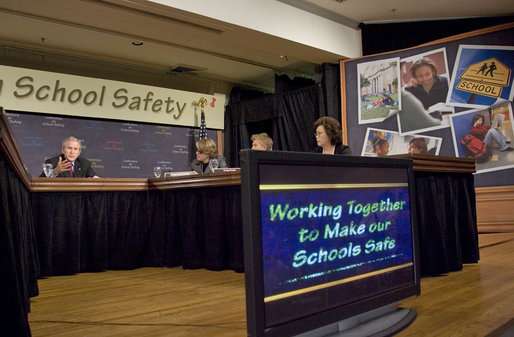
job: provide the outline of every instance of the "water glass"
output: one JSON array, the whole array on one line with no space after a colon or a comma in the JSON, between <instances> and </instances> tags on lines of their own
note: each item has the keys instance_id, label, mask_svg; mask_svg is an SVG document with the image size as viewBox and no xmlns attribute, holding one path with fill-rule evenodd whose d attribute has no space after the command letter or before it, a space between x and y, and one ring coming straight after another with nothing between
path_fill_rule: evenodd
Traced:
<instances>
[{"instance_id":1,"label":"water glass","mask_svg":"<svg viewBox=\"0 0 514 337\"><path fill-rule=\"evenodd\" d=\"M155 178L160 178L162 172L161 167L154 167L154 170L153 170Z\"/></svg>"},{"instance_id":2,"label":"water glass","mask_svg":"<svg viewBox=\"0 0 514 337\"><path fill-rule=\"evenodd\" d=\"M217 159L216 158L209 160L209 165L211 169L212 172L219 167L219 163Z\"/></svg>"},{"instance_id":3,"label":"water glass","mask_svg":"<svg viewBox=\"0 0 514 337\"><path fill-rule=\"evenodd\" d=\"M43 171L46 177L50 177L53 169L53 165L50 163L46 163L46 162L42 164L43 168Z\"/></svg>"}]
</instances>

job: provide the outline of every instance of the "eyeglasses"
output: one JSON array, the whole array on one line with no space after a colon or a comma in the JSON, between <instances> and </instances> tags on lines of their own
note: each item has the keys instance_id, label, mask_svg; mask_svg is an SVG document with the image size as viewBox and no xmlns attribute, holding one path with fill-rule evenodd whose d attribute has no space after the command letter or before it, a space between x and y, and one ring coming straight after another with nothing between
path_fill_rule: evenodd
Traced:
<instances>
[{"instance_id":1,"label":"eyeglasses","mask_svg":"<svg viewBox=\"0 0 514 337\"><path fill-rule=\"evenodd\" d=\"M314 135L316 137L321 135L325 133L326 132L315 132Z\"/></svg>"}]
</instances>

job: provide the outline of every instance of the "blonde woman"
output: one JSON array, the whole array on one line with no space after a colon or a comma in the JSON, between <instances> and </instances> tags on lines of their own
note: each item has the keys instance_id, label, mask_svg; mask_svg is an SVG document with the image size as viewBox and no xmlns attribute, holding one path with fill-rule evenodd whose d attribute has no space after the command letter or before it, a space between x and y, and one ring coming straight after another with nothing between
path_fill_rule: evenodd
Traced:
<instances>
[{"instance_id":1,"label":"blonde woman","mask_svg":"<svg viewBox=\"0 0 514 337\"><path fill-rule=\"evenodd\" d=\"M212 173L213 165L213 160L216 159L218 164L217 167L222 168L227 167L226 160L224 156L217 154L217 148L216 144L212 139L206 138L207 139L202 139L196 142L196 158L191 163L189 167L189 171L194 171L200 174Z\"/></svg>"}]
</instances>

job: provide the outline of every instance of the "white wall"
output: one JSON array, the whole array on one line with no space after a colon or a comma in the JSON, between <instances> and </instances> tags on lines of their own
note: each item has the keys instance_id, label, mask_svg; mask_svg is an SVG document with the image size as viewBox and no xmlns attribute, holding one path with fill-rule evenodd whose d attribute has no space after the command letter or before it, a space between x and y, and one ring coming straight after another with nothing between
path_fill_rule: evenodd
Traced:
<instances>
[{"instance_id":1,"label":"white wall","mask_svg":"<svg viewBox=\"0 0 514 337\"><path fill-rule=\"evenodd\" d=\"M360 30L336 22L274 0L148 0L153 2L168 6L244 27L324 50L350 58L362 56L361 37Z\"/></svg>"}]
</instances>

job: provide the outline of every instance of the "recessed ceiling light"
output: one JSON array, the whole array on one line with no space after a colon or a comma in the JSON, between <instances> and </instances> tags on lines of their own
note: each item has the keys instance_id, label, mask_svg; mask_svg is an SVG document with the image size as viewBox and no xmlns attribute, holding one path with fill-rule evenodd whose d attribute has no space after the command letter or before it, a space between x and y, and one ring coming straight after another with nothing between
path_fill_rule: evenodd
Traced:
<instances>
[{"instance_id":1,"label":"recessed ceiling light","mask_svg":"<svg viewBox=\"0 0 514 337\"><path fill-rule=\"evenodd\" d=\"M134 41L133 40L132 45L137 46L142 46L144 43L141 41Z\"/></svg>"}]
</instances>

